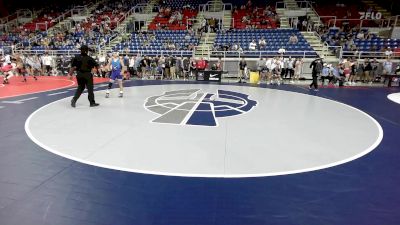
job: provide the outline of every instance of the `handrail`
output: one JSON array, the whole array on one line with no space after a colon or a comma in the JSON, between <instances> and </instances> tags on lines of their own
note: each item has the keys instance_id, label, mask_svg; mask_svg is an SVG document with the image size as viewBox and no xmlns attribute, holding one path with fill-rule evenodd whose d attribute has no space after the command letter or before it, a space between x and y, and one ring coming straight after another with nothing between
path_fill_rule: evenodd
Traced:
<instances>
[{"instance_id":1,"label":"handrail","mask_svg":"<svg viewBox=\"0 0 400 225\"><path fill-rule=\"evenodd\" d=\"M41 34L39 34L29 39L28 40L29 46L31 46L31 43L38 40L38 39L43 38L43 35ZM15 45L15 50L17 50L21 47L23 47L23 43L21 42Z\"/></svg>"},{"instance_id":2,"label":"handrail","mask_svg":"<svg viewBox=\"0 0 400 225\"><path fill-rule=\"evenodd\" d=\"M356 51L358 52L352 51L343 51L344 57L347 57L356 56L358 60L368 58L387 59L388 58L385 54L385 52L381 52L363 51ZM391 58L400 59L400 53L398 53L394 52L391 56Z\"/></svg>"},{"instance_id":3,"label":"handrail","mask_svg":"<svg viewBox=\"0 0 400 225\"><path fill-rule=\"evenodd\" d=\"M343 54L343 47L341 46L335 46L329 45L329 43L325 41L322 41L322 36L321 38L320 34L315 31L312 31L313 34L318 37L321 41L323 45L323 54L322 56L326 57L325 53L330 51L333 48L338 48L339 50L339 54L338 58L341 59Z\"/></svg>"},{"instance_id":4,"label":"handrail","mask_svg":"<svg viewBox=\"0 0 400 225\"><path fill-rule=\"evenodd\" d=\"M336 23L342 21L350 22L351 21L359 21L359 27L362 28L363 26L363 22L366 21L372 21L376 22L378 21L380 22L378 26L381 27L385 27L383 26L385 21L388 21L388 23L387 27L391 27L390 23L390 19L357 19L334 19L333 24L331 24L332 20L329 20L327 26L330 27L336 27Z\"/></svg>"},{"instance_id":5,"label":"handrail","mask_svg":"<svg viewBox=\"0 0 400 225\"><path fill-rule=\"evenodd\" d=\"M28 14L31 19L33 16L33 14L31 10L27 9L19 9L14 13L5 17L1 18L0 21L1 24L7 24L13 21L14 21L15 24L17 24L18 20L21 16L24 17L28 16Z\"/></svg>"},{"instance_id":6,"label":"handrail","mask_svg":"<svg viewBox=\"0 0 400 225\"><path fill-rule=\"evenodd\" d=\"M25 50L19 49L21 50L15 50L15 52L20 54L27 55L33 55L42 54L45 52L49 54L50 55L68 55L79 54L80 50L76 49L70 50Z\"/></svg>"},{"instance_id":7,"label":"handrail","mask_svg":"<svg viewBox=\"0 0 400 225\"><path fill-rule=\"evenodd\" d=\"M243 56L245 56L249 54L249 53L254 56L254 52L255 53L259 54L256 56L259 58L267 57L271 58L274 57L278 57L282 54L280 54L276 51L257 51L259 50L253 51L234 51L228 50L230 51L211 51L211 56L219 55L223 55L223 57L226 57L228 53L229 54L237 54L239 58ZM286 52L286 56L299 57L300 57L306 58L308 52L309 53L317 53L314 51L291 51L290 50L291 54L287 54ZM268 54L271 53L273 54ZM254 58L256 57L251 57Z\"/></svg>"}]
</instances>

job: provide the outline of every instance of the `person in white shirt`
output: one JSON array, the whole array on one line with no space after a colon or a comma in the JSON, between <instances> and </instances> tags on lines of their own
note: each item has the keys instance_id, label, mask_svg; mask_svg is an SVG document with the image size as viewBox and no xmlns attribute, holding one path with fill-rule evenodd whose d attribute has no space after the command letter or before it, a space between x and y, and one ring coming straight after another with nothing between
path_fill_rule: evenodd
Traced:
<instances>
[{"instance_id":1,"label":"person in white shirt","mask_svg":"<svg viewBox=\"0 0 400 225\"><path fill-rule=\"evenodd\" d=\"M356 37L358 39L364 39L364 33L363 32L359 32Z\"/></svg>"},{"instance_id":2,"label":"person in white shirt","mask_svg":"<svg viewBox=\"0 0 400 225\"><path fill-rule=\"evenodd\" d=\"M393 52L389 46L385 51L385 55L388 59L389 58L392 56Z\"/></svg>"},{"instance_id":3,"label":"person in white shirt","mask_svg":"<svg viewBox=\"0 0 400 225\"><path fill-rule=\"evenodd\" d=\"M256 47L257 45L255 40L253 40L249 45L249 50L254 51L256 50Z\"/></svg>"},{"instance_id":4,"label":"person in white shirt","mask_svg":"<svg viewBox=\"0 0 400 225\"><path fill-rule=\"evenodd\" d=\"M44 57L43 55L42 58L42 64L48 76L50 76L50 74L52 70L52 57L47 54L49 53L45 53Z\"/></svg>"},{"instance_id":5,"label":"person in white shirt","mask_svg":"<svg viewBox=\"0 0 400 225\"><path fill-rule=\"evenodd\" d=\"M282 58L283 55L286 51L282 46L278 51L278 52Z\"/></svg>"},{"instance_id":6,"label":"person in white shirt","mask_svg":"<svg viewBox=\"0 0 400 225\"><path fill-rule=\"evenodd\" d=\"M132 78L134 76L136 71L134 70L136 69L135 66L136 58L135 56L131 56L129 60L129 65L128 63L129 71L129 72Z\"/></svg>"},{"instance_id":7,"label":"person in white shirt","mask_svg":"<svg viewBox=\"0 0 400 225\"><path fill-rule=\"evenodd\" d=\"M281 72L283 61L278 58L277 57L274 61L273 65L272 74L272 79L271 84L275 83L279 85L281 84L281 80L282 80L281 76Z\"/></svg>"},{"instance_id":8,"label":"person in white shirt","mask_svg":"<svg viewBox=\"0 0 400 225\"><path fill-rule=\"evenodd\" d=\"M266 61L266 66L265 66L267 70L267 72L266 76L267 76L266 80L267 84L270 84L271 82L272 68L273 70L272 66L273 68L273 58L268 58Z\"/></svg>"}]
</instances>

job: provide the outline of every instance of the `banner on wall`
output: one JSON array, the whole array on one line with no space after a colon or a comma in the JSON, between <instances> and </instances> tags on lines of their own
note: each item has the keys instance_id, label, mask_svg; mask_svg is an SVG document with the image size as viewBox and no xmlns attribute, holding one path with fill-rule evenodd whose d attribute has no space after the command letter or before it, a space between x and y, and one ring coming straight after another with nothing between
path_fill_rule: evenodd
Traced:
<instances>
[{"instance_id":1,"label":"banner on wall","mask_svg":"<svg viewBox=\"0 0 400 225\"><path fill-rule=\"evenodd\" d=\"M379 12L359 12L360 16L360 19L371 19L375 20L376 19L380 19L382 18L382 14Z\"/></svg>"}]
</instances>

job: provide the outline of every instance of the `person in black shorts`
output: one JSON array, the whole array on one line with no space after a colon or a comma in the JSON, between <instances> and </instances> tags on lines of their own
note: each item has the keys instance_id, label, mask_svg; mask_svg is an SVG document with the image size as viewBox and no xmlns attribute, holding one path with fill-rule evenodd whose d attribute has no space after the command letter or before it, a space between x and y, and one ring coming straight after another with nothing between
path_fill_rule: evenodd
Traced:
<instances>
[{"instance_id":1,"label":"person in black shorts","mask_svg":"<svg viewBox=\"0 0 400 225\"><path fill-rule=\"evenodd\" d=\"M71 78L73 73L76 69L77 73L77 77L78 87L76 91L74 96L71 101L71 106L75 108L76 107L76 103L78 99L86 87L88 91L88 98L90 103L90 107L95 107L100 105L95 102L93 90L93 75L91 72L93 68L98 68L98 63L92 58L88 54L89 49L87 45L82 45L80 51L81 49L81 54L74 57L71 64L71 68L69 74Z\"/></svg>"}]
</instances>

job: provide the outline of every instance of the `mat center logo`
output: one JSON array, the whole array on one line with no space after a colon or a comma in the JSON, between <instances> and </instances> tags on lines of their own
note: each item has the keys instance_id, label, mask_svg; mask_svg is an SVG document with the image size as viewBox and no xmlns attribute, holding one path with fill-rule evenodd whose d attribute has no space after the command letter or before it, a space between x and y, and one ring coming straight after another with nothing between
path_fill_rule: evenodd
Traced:
<instances>
[{"instance_id":1,"label":"mat center logo","mask_svg":"<svg viewBox=\"0 0 400 225\"><path fill-rule=\"evenodd\" d=\"M217 118L234 116L249 112L254 107L257 105L257 101L249 99L249 95L241 93L223 90L218 90L217 93L205 93L201 92L201 89L189 89L185 90L169 91L161 95L157 96L152 96L146 99L144 107L160 116L151 121L156 123L203 126L218 126L218 122Z\"/></svg>"}]
</instances>

